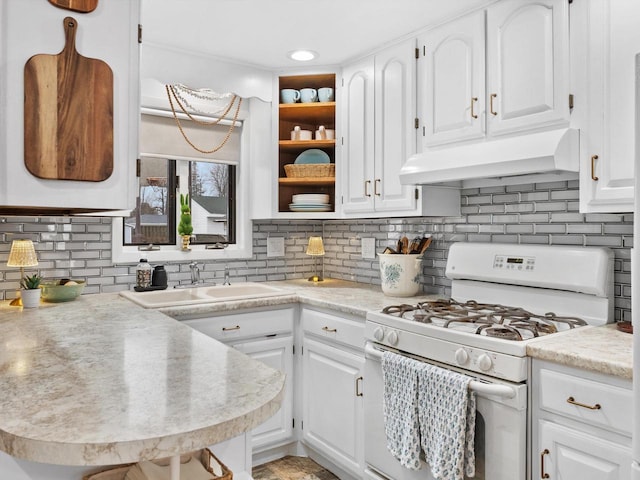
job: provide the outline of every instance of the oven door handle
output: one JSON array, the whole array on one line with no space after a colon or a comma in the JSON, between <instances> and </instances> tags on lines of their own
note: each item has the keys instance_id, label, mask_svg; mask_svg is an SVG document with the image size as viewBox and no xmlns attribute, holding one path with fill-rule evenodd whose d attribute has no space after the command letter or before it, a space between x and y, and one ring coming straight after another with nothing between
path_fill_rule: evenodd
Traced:
<instances>
[{"instance_id":1,"label":"oven door handle","mask_svg":"<svg viewBox=\"0 0 640 480\"><path fill-rule=\"evenodd\" d=\"M473 380L469 384L469 389L477 393L477 394L494 396L502 398L512 398L516 397L516 390L507 385L487 383ZM381 361L384 352L374 347L371 343L367 342L365 345L365 354L369 357Z\"/></svg>"}]
</instances>

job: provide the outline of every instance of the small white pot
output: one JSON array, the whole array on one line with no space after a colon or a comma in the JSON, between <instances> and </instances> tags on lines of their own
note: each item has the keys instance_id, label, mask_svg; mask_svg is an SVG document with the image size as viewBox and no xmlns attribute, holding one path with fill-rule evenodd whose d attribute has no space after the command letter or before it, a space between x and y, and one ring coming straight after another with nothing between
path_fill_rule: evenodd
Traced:
<instances>
[{"instance_id":1,"label":"small white pot","mask_svg":"<svg viewBox=\"0 0 640 480\"><path fill-rule=\"evenodd\" d=\"M416 295L420 288L420 277L422 270L422 259L420 254L378 254L380 263L381 283L382 290L385 295L399 297L407 297Z\"/></svg>"},{"instance_id":2,"label":"small white pot","mask_svg":"<svg viewBox=\"0 0 640 480\"><path fill-rule=\"evenodd\" d=\"M35 308L39 307L40 301L41 291L40 287L36 289L31 289L21 290L20 293L22 301L23 308Z\"/></svg>"}]
</instances>

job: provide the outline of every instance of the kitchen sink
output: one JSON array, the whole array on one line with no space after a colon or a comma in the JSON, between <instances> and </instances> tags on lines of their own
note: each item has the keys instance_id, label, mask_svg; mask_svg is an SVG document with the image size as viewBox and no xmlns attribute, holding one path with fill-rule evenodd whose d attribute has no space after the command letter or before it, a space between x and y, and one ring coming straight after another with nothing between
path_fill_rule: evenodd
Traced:
<instances>
[{"instance_id":1,"label":"kitchen sink","mask_svg":"<svg viewBox=\"0 0 640 480\"><path fill-rule=\"evenodd\" d=\"M119 294L145 308L157 308L197 304L211 303L278 296L291 294L290 292L261 283L247 282L228 285L193 287L189 288L160 290L145 292L124 291Z\"/></svg>"}]
</instances>

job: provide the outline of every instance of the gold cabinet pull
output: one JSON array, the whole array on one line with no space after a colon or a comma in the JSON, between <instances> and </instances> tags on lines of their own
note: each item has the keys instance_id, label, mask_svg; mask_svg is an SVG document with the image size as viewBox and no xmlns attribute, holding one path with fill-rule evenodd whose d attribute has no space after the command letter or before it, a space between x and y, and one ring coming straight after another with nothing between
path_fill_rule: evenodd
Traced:
<instances>
[{"instance_id":1,"label":"gold cabinet pull","mask_svg":"<svg viewBox=\"0 0 640 480\"><path fill-rule=\"evenodd\" d=\"M321 328L323 329L322 330L329 333L336 333L337 331L337 329L328 327L329 326L325 326Z\"/></svg>"},{"instance_id":2,"label":"gold cabinet pull","mask_svg":"<svg viewBox=\"0 0 640 480\"><path fill-rule=\"evenodd\" d=\"M598 403L594 405L589 405L582 403L576 401L573 396L571 396L566 399L567 403L574 405L591 410L598 410L602 408L600 404Z\"/></svg>"},{"instance_id":3,"label":"gold cabinet pull","mask_svg":"<svg viewBox=\"0 0 640 480\"><path fill-rule=\"evenodd\" d=\"M493 115L497 115L497 113L494 109L494 99L498 96L495 93L490 95L490 113Z\"/></svg>"},{"instance_id":4,"label":"gold cabinet pull","mask_svg":"<svg viewBox=\"0 0 640 480\"><path fill-rule=\"evenodd\" d=\"M369 192L369 186L371 183L371 181L369 180L367 180L364 182L365 186L365 196L367 197L371 197L371 195Z\"/></svg>"},{"instance_id":5,"label":"gold cabinet pull","mask_svg":"<svg viewBox=\"0 0 640 480\"><path fill-rule=\"evenodd\" d=\"M356 396L360 396L359 397L363 396L363 392L362 391L361 386L363 379L363 377L361 376L357 378L356 379L355 385L356 391Z\"/></svg>"},{"instance_id":6,"label":"gold cabinet pull","mask_svg":"<svg viewBox=\"0 0 640 480\"><path fill-rule=\"evenodd\" d=\"M222 327L222 331L224 332L229 331L239 330L241 327L238 325L237 325L233 327Z\"/></svg>"},{"instance_id":7,"label":"gold cabinet pull","mask_svg":"<svg viewBox=\"0 0 640 480\"><path fill-rule=\"evenodd\" d=\"M478 116L474 111L474 103L478 101L478 97L472 97L471 102L471 117L475 119L479 118L478 117Z\"/></svg>"},{"instance_id":8,"label":"gold cabinet pull","mask_svg":"<svg viewBox=\"0 0 640 480\"><path fill-rule=\"evenodd\" d=\"M378 189L378 185L380 184L381 180L382 179L375 179L374 184L374 195L379 196L381 195Z\"/></svg>"},{"instance_id":9,"label":"gold cabinet pull","mask_svg":"<svg viewBox=\"0 0 640 480\"><path fill-rule=\"evenodd\" d=\"M544 456L550 453L548 449L546 449L541 452L540 461L540 471L541 479L545 479L550 478L548 473L545 473L544 464Z\"/></svg>"},{"instance_id":10,"label":"gold cabinet pull","mask_svg":"<svg viewBox=\"0 0 640 480\"><path fill-rule=\"evenodd\" d=\"M597 155L592 155L591 158L591 177L593 181L598 181L599 179L600 178L595 175L595 161L598 160L599 156Z\"/></svg>"}]
</instances>

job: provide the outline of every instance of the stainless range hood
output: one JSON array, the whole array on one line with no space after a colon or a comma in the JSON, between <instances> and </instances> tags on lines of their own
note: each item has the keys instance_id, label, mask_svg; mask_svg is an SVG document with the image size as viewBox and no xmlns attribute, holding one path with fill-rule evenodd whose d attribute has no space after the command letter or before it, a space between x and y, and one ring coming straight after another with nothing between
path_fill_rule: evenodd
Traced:
<instances>
[{"instance_id":1,"label":"stainless range hood","mask_svg":"<svg viewBox=\"0 0 640 480\"><path fill-rule=\"evenodd\" d=\"M558 180L577 179L579 168L579 156L580 134L579 130L566 128L463 145L434 148L413 156L405 163L400 172L400 182L405 185L424 184L456 184L463 187L469 187L487 185L503 185Z\"/></svg>"}]
</instances>

